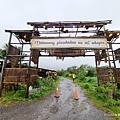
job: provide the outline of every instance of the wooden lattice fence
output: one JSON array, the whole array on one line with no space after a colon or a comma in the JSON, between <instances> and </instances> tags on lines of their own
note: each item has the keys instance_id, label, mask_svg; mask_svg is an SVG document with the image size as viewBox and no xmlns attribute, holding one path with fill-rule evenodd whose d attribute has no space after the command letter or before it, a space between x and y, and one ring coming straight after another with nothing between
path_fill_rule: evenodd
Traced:
<instances>
[{"instance_id":1,"label":"wooden lattice fence","mask_svg":"<svg viewBox=\"0 0 120 120\"><path fill-rule=\"evenodd\" d=\"M98 68L97 71L98 85L106 84L110 82L112 82L120 83L120 68L112 68L111 71L113 73L110 73L110 69L108 68ZM110 79L110 74L112 74L112 76L113 78L112 77L113 81Z\"/></svg>"},{"instance_id":2,"label":"wooden lattice fence","mask_svg":"<svg viewBox=\"0 0 120 120\"><path fill-rule=\"evenodd\" d=\"M26 84L28 79L28 68L5 68L4 70L3 79L3 83L6 84L12 84L21 83ZM31 84L35 82L36 79L37 81L38 75L38 70L34 69L30 69L29 74L30 75L30 79L29 83Z\"/></svg>"},{"instance_id":3,"label":"wooden lattice fence","mask_svg":"<svg viewBox=\"0 0 120 120\"><path fill-rule=\"evenodd\" d=\"M17 48L11 45L9 46L8 55L8 59L10 62L12 67L13 67L18 64L18 62L20 58L21 57L15 56L13 55L20 55L20 50Z\"/></svg>"},{"instance_id":4,"label":"wooden lattice fence","mask_svg":"<svg viewBox=\"0 0 120 120\"><path fill-rule=\"evenodd\" d=\"M98 68L97 71L98 85L106 84L110 82L108 70L108 68Z\"/></svg>"}]
</instances>

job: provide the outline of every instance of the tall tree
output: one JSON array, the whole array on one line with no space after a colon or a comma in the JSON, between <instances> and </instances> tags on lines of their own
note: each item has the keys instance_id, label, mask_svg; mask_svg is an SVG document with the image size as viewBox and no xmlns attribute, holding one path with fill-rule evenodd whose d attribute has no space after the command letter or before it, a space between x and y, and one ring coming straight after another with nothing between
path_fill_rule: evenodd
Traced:
<instances>
[{"instance_id":1,"label":"tall tree","mask_svg":"<svg viewBox=\"0 0 120 120\"><path fill-rule=\"evenodd\" d=\"M6 43L2 49L0 49L0 59L4 60L6 56L6 53L8 49L8 45Z\"/></svg>"}]
</instances>

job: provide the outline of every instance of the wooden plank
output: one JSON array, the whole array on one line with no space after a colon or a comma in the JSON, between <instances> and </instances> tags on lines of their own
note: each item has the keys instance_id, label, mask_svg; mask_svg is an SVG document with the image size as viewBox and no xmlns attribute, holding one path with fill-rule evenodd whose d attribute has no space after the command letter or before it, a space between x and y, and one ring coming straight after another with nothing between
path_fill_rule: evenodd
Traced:
<instances>
[{"instance_id":1,"label":"wooden plank","mask_svg":"<svg viewBox=\"0 0 120 120\"><path fill-rule=\"evenodd\" d=\"M28 77L27 76L28 72L28 68L5 68L5 70L3 76L3 83L9 83L7 84L11 83L9 84L14 83L22 83L27 84L27 81ZM30 84L33 84L38 78L38 70L36 69L30 69Z\"/></svg>"},{"instance_id":2,"label":"wooden plank","mask_svg":"<svg viewBox=\"0 0 120 120\"><path fill-rule=\"evenodd\" d=\"M100 85L109 83L110 82L109 73L108 71L110 70L107 68L98 68L97 71L98 84Z\"/></svg>"},{"instance_id":3,"label":"wooden plank","mask_svg":"<svg viewBox=\"0 0 120 120\"><path fill-rule=\"evenodd\" d=\"M11 45L10 44L8 54L6 55L20 55L20 50L17 48ZM13 66L13 64L16 65L17 64L19 59L21 58L19 57L9 56L7 57L9 61L10 61Z\"/></svg>"},{"instance_id":4,"label":"wooden plank","mask_svg":"<svg viewBox=\"0 0 120 120\"><path fill-rule=\"evenodd\" d=\"M116 60L120 60L120 48L115 50L114 51Z\"/></svg>"},{"instance_id":5,"label":"wooden plank","mask_svg":"<svg viewBox=\"0 0 120 120\"><path fill-rule=\"evenodd\" d=\"M104 50L106 49L102 50L101 55L101 59L108 57L107 56L106 50Z\"/></svg>"},{"instance_id":6,"label":"wooden plank","mask_svg":"<svg viewBox=\"0 0 120 120\"><path fill-rule=\"evenodd\" d=\"M26 84L26 82L2 82L6 85L15 84L21 83L19 84Z\"/></svg>"},{"instance_id":7,"label":"wooden plank","mask_svg":"<svg viewBox=\"0 0 120 120\"><path fill-rule=\"evenodd\" d=\"M55 50L50 50L49 53L50 57L52 54L52 56L63 57L70 57L81 56L85 56L85 50L73 49L53 49Z\"/></svg>"},{"instance_id":8,"label":"wooden plank","mask_svg":"<svg viewBox=\"0 0 120 120\"><path fill-rule=\"evenodd\" d=\"M38 63L38 59L40 54L39 55L39 50L37 49L32 49L31 52L32 60L36 65Z\"/></svg>"},{"instance_id":9,"label":"wooden plank","mask_svg":"<svg viewBox=\"0 0 120 120\"><path fill-rule=\"evenodd\" d=\"M18 48L11 45L9 46L10 48L9 52L8 50L8 55L20 55L20 50Z\"/></svg>"}]
</instances>

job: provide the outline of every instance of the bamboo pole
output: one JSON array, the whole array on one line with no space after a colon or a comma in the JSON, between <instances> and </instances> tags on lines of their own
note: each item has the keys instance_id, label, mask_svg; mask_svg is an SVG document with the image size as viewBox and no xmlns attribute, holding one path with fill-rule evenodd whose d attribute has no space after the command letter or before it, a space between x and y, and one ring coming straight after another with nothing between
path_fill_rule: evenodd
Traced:
<instances>
[{"instance_id":1,"label":"bamboo pole","mask_svg":"<svg viewBox=\"0 0 120 120\"><path fill-rule=\"evenodd\" d=\"M107 50L108 64L110 69L109 73L110 71L109 77L112 83L112 97L115 98L116 91L115 88L116 87L114 79L113 72L111 66L110 57L109 52L109 48L108 46ZM106 35L105 30L105 26L103 26L105 37ZM107 45L108 45L108 44L107 43Z\"/></svg>"},{"instance_id":2,"label":"bamboo pole","mask_svg":"<svg viewBox=\"0 0 120 120\"><path fill-rule=\"evenodd\" d=\"M30 76L31 78L30 72L31 60L31 50L30 52L29 63L27 76L27 83L26 92L26 96L24 97L28 98L29 96L29 92L30 80ZM33 30L32 37L34 36L35 26L33 26Z\"/></svg>"},{"instance_id":3,"label":"bamboo pole","mask_svg":"<svg viewBox=\"0 0 120 120\"><path fill-rule=\"evenodd\" d=\"M3 79L3 75L4 69L7 65L7 56L8 52L10 49L9 48L11 41L12 37L12 33L10 33L10 35L8 45L8 49L6 53L6 57L4 61L1 74L0 85L0 98L2 95L2 91L4 87Z\"/></svg>"},{"instance_id":4,"label":"bamboo pole","mask_svg":"<svg viewBox=\"0 0 120 120\"><path fill-rule=\"evenodd\" d=\"M95 60L96 66L97 76L98 76L98 66L96 57L95 55ZM99 85L99 81L97 81L98 83L98 87ZM98 78L98 77L97 77L97 78Z\"/></svg>"}]
</instances>

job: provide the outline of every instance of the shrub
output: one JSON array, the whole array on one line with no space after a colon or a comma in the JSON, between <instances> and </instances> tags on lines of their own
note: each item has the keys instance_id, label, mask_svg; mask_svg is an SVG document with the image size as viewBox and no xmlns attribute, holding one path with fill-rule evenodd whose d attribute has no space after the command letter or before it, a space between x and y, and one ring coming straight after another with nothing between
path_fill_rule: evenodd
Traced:
<instances>
[{"instance_id":1,"label":"shrub","mask_svg":"<svg viewBox=\"0 0 120 120\"><path fill-rule=\"evenodd\" d=\"M110 87L108 88L112 87L112 83L107 83L107 84L103 86L108 87Z\"/></svg>"},{"instance_id":2,"label":"shrub","mask_svg":"<svg viewBox=\"0 0 120 120\"><path fill-rule=\"evenodd\" d=\"M86 81L90 83L94 80L90 78Z\"/></svg>"},{"instance_id":3,"label":"shrub","mask_svg":"<svg viewBox=\"0 0 120 120\"><path fill-rule=\"evenodd\" d=\"M104 103L108 106L116 106L117 105L117 101L113 99L108 99L106 103Z\"/></svg>"},{"instance_id":4,"label":"shrub","mask_svg":"<svg viewBox=\"0 0 120 120\"><path fill-rule=\"evenodd\" d=\"M116 93L116 98L119 99L120 99L120 90L117 90Z\"/></svg>"},{"instance_id":5,"label":"shrub","mask_svg":"<svg viewBox=\"0 0 120 120\"><path fill-rule=\"evenodd\" d=\"M90 87L88 83L86 83L85 85L84 83L84 88L87 89Z\"/></svg>"},{"instance_id":6,"label":"shrub","mask_svg":"<svg viewBox=\"0 0 120 120\"><path fill-rule=\"evenodd\" d=\"M69 73L67 73L63 76L68 77L69 77Z\"/></svg>"},{"instance_id":7,"label":"shrub","mask_svg":"<svg viewBox=\"0 0 120 120\"><path fill-rule=\"evenodd\" d=\"M106 100L107 96L104 94L102 93L98 93L95 95L97 99L104 101Z\"/></svg>"},{"instance_id":8,"label":"shrub","mask_svg":"<svg viewBox=\"0 0 120 120\"><path fill-rule=\"evenodd\" d=\"M16 100L22 97L24 98L25 94L25 90L19 90L15 92L12 96L14 99L15 100L16 98Z\"/></svg>"},{"instance_id":9,"label":"shrub","mask_svg":"<svg viewBox=\"0 0 120 120\"><path fill-rule=\"evenodd\" d=\"M58 76L63 76L65 72L63 69L62 70L58 70L57 73Z\"/></svg>"},{"instance_id":10,"label":"shrub","mask_svg":"<svg viewBox=\"0 0 120 120\"><path fill-rule=\"evenodd\" d=\"M25 90L26 88L27 87L23 84L19 84L18 86L18 90Z\"/></svg>"},{"instance_id":11,"label":"shrub","mask_svg":"<svg viewBox=\"0 0 120 120\"><path fill-rule=\"evenodd\" d=\"M35 92L29 96L33 99L40 98L40 96L43 96L39 93L41 92Z\"/></svg>"},{"instance_id":12,"label":"shrub","mask_svg":"<svg viewBox=\"0 0 120 120\"><path fill-rule=\"evenodd\" d=\"M94 75L94 71L91 69L89 69L87 75L85 76L88 76L93 77Z\"/></svg>"},{"instance_id":13,"label":"shrub","mask_svg":"<svg viewBox=\"0 0 120 120\"><path fill-rule=\"evenodd\" d=\"M100 93L104 93L105 91L105 90L104 86L98 86L97 88L96 86L95 92Z\"/></svg>"},{"instance_id":14,"label":"shrub","mask_svg":"<svg viewBox=\"0 0 120 120\"><path fill-rule=\"evenodd\" d=\"M40 79L41 80L40 78L39 80L35 81L35 85L34 83L33 88L39 88L41 85Z\"/></svg>"},{"instance_id":15,"label":"shrub","mask_svg":"<svg viewBox=\"0 0 120 120\"><path fill-rule=\"evenodd\" d=\"M110 98L112 98L112 89L108 87L102 86L98 86L97 88L96 86L95 92L97 93L101 93L105 95Z\"/></svg>"},{"instance_id":16,"label":"shrub","mask_svg":"<svg viewBox=\"0 0 120 120\"><path fill-rule=\"evenodd\" d=\"M78 78L81 80L84 80L86 75L85 75L84 71L80 71L78 74Z\"/></svg>"}]
</instances>

